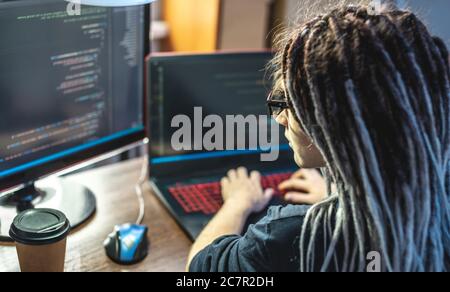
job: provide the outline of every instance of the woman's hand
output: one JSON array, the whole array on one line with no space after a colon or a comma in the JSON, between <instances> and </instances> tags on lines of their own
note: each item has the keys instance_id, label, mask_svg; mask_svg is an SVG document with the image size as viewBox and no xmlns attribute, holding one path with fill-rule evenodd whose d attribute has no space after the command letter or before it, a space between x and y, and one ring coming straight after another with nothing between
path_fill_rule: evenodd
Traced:
<instances>
[{"instance_id":1,"label":"woman's hand","mask_svg":"<svg viewBox=\"0 0 450 292\"><path fill-rule=\"evenodd\" d=\"M286 192L285 199L287 201L296 204L304 204L313 205L323 201L327 198L327 188L326 183L324 179L317 170L311 169L301 169L294 174L290 179L284 182L279 185L279 191Z\"/></svg>"},{"instance_id":2,"label":"woman's hand","mask_svg":"<svg viewBox=\"0 0 450 292\"><path fill-rule=\"evenodd\" d=\"M222 193L224 201L224 205L208 224L198 237L193 245L188 258L187 270L188 270L192 259L202 250L218 238L225 235L237 234L242 234L249 215L253 212L260 212L267 206L275 190L269 190L263 191L261 184L261 175L257 172L253 172L249 175L247 169L241 167L236 170L230 170L227 176L221 180Z\"/></svg>"},{"instance_id":3,"label":"woman's hand","mask_svg":"<svg viewBox=\"0 0 450 292\"><path fill-rule=\"evenodd\" d=\"M274 193L274 189L263 190L261 184L261 176L259 172L253 171L249 176L247 169L243 167L241 167L236 170L230 170L227 176L221 180L222 193L225 204L229 206L233 206L235 208L242 208L241 210L251 213L255 213L260 212L266 208Z\"/></svg>"}]
</instances>

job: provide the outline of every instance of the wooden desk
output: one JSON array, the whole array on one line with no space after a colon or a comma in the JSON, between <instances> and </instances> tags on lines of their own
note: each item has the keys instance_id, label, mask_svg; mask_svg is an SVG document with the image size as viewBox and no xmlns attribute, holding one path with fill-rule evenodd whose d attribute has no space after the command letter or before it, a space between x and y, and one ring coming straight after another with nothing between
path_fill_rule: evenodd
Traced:
<instances>
[{"instance_id":1,"label":"wooden desk","mask_svg":"<svg viewBox=\"0 0 450 292\"><path fill-rule=\"evenodd\" d=\"M145 218L143 223L149 227L149 238L151 246L148 257L142 262L133 266L120 266L109 260L105 254L103 247L103 242L109 233L113 231L113 225L134 222L137 218L139 206L134 187L139 177L143 159L137 159L85 172L69 177L88 187L96 194L97 202L97 214L84 226L73 231L69 237L68 242L65 271L115 271L184 271L189 250L192 243L179 227L153 193L148 183L144 186L144 192L146 209ZM15 247L0 245L0 272L9 271L20 271L19 267Z\"/></svg>"}]
</instances>

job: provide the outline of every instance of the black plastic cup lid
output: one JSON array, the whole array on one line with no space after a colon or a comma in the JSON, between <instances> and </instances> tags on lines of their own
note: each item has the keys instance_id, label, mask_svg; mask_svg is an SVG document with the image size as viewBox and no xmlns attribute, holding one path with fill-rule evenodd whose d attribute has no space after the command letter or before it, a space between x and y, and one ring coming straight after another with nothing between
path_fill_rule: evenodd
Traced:
<instances>
[{"instance_id":1,"label":"black plastic cup lid","mask_svg":"<svg viewBox=\"0 0 450 292\"><path fill-rule=\"evenodd\" d=\"M10 229L10 237L16 242L27 245L44 245L56 243L64 239L70 231L70 223L64 214L60 211L49 209L32 209L23 212L16 216Z\"/></svg>"}]
</instances>

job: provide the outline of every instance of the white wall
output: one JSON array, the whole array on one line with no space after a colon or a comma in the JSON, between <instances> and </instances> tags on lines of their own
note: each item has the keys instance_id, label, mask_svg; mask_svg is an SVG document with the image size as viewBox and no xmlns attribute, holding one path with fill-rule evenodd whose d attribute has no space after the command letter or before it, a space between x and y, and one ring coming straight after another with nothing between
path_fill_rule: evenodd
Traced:
<instances>
[{"instance_id":1,"label":"white wall","mask_svg":"<svg viewBox=\"0 0 450 292\"><path fill-rule=\"evenodd\" d=\"M285 0L285 14L288 18L288 24L297 23L310 19L316 15L321 14L325 12L331 8L329 7L334 7L340 4L369 4L371 0Z\"/></svg>"},{"instance_id":2,"label":"white wall","mask_svg":"<svg viewBox=\"0 0 450 292\"><path fill-rule=\"evenodd\" d=\"M408 8L417 13L423 19L430 29L432 33L443 38L446 42L448 47L450 48L450 0L382 0L384 3L389 2L396 2L399 7L404 9ZM350 4L356 4L360 3L365 4L369 4L373 0L286 0L285 8L286 12L285 13L288 17L288 24L297 23L304 21L311 18L311 16L322 13L331 6L341 3Z\"/></svg>"},{"instance_id":3,"label":"white wall","mask_svg":"<svg viewBox=\"0 0 450 292\"><path fill-rule=\"evenodd\" d=\"M424 21L428 26L432 33L442 38L447 44L448 48L450 48L450 0L397 0L398 4L401 8L408 8L417 13Z\"/></svg>"}]
</instances>

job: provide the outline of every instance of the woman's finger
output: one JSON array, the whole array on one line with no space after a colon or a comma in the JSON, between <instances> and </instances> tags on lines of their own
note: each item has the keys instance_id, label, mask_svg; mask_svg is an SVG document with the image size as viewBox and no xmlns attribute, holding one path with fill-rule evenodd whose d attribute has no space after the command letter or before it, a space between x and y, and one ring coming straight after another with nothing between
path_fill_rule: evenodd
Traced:
<instances>
[{"instance_id":1,"label":"woman's finger","mask_svg":"<svg viewBox=\"0 0 450 292\"><path fill-rule=\"evenodd\" d=\"M250 178L254 181L260 183L261 183L261 174L257 171L252 171L250 175Z\"/></svg>"},{"instance_id":2,"label":"woman's finger","mask_svg":"<svg viewBox=\"0 0 450 292\"><path fill-rule=\"evenodd\" d=\"M227 175L230 180L234 180L237 179L237 171L233 169L229 171L228 171Z\"/></svg>"},{"instance_id":3,"label":"woman's finger","mask_svg":"<svg viewBox=\"0 0 450 292\"><path fill-rule=\"evenodd\" d=\"M279 190L283 191L292 190L302 191L307 193L309 189L307 184L306 181L305 181L301 179L291 179L281 183L279 186Z\"/></svg>"},{"instance_id":4,"label":"woman's finger","mask_svg":"<svg viewBox=\"0 0 450 292\"><path fill-rule=\"evenodd\" d=\"M237 177L240 178L248 178L248 172L246 168L244 167L239 167L237 170Z\"/></svg>"},{"instance_id":5,"label":"woman's finger","mask_svg":"<svg viewBox=\"0 0 450 292\"><path fill-rule=\"evenodd\" d=\"M224 188L229 185L229 181L230 182L228 178L226 177L225 177L221 179L221 187Z\"/></svg>"}]
</instances>

